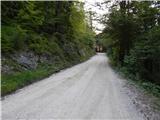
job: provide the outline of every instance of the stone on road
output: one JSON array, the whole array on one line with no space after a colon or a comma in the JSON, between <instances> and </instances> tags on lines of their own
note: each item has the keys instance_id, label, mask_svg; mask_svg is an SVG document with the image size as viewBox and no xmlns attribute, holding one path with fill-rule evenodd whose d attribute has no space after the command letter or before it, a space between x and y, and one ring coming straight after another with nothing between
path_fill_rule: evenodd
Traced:
<instances>
[{"instance_id":1,"label":"stone on road","mask_svg":"<svg viewBox=\"0 0 160 120\"><path fill-rule=\"evenodd\" d=\"M6 96L4 100L2 100L2 120L16 120L21 119L26 120L35 119L33 120L61 119L95 119L100 120L98 119L113 120L143 120L142 116L136 109L130 98L127 95L124 88L125 80L119 78L114 72L108 63L108 59L105 54L99 53L91 58L91 59L78 65L72 67L62 71L56 74L51 75L50 77L21 89L14 94Z\"/></svg>"}]
</instances>

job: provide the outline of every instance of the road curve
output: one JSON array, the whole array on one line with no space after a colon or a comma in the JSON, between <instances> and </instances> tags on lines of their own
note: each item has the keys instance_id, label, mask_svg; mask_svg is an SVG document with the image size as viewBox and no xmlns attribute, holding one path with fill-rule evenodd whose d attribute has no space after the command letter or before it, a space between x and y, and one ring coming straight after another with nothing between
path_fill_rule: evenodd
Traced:
<instances>
[{"instance_id":1,"label":"road curve","mask_svg":"<svg viewBox=\"0 0 160 120\"><path fill-rule=\"evenodd\" d=\"M102 119L109 120L142 120L144 119L141 114L137 111L135 107L132 103L130 98L127 96L124 88L125 80L120 79L114 72L108 64L108 59L105 55L101 53L94 56L89 60L80 64L67 69L60 72L56 74L51 75L50 77L38 82L28 86L20 90L14 94L6 96L4 100L2 100L2 120L16 120L20 119L27 120L47 120L58 119L87 120L94 119L98 120Z\"/></svg>"}]
</instances>

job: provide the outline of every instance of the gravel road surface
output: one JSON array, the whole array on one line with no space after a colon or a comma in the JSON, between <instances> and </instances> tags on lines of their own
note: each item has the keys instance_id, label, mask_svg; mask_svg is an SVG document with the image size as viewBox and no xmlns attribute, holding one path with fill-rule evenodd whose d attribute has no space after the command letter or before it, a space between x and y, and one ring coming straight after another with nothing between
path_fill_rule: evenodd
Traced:
<instances>
[{"instance_id":1,"label":"gravel road surface","mask_svg":"<svg viewBox=\"0 0 160 120\"><path fill-rule=\"evenodd\" d=\"M54 119L85 120L92 120L90 119L99 120L101 119L106 120L144 120L143 116L137 111L135 106L130 98L126 93L124 88L125 80L121 79L111 68L108 63L108 59L105 54L99 53L87 61L64 70L52 75L45 79L23 88L19 90L15 93L7 96L2 101L2 120L16 120L20 119L27 120L50 120Z\"/></svg>"}]
</instances>

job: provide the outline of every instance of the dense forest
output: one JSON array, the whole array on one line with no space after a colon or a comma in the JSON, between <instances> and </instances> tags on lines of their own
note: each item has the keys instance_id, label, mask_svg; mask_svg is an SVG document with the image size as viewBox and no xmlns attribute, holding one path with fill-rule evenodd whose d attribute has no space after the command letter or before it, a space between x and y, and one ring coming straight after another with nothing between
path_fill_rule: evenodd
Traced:
<instances>
[{"instance_id":1,"label":"dense forest","mask_svg":"<svg viewBox=\"0 0 160 120\"><path fill-rule=\"evenodd\" d=\"M55 72L88 59L90 56L94 54L93 49L93 43L95 34L91 29L85 17L84 4L80 2L66 1L43 1L39 2L29 1L2 1L1 4L1 30L2 34L1 39L2 63L2 96L33 82L34 81L41 79Z\"/></svg>"},{"instance_id":2,"label":"dense forest","mask_svg":"<svg viewBox=\"0 0 160 120\"><path fill-rule=\"evenodd\" d=\"M160 2L154 1L140 1L142 2L134 1L117 1L112 4L108 13L103 16L103 20L100 21L105 25L105 28L101 34L97 35L97 39L98 38L100 43L107 49L107 55L108 55L113 66L117 66L126 76L132 79L144 81L149 81L153 83L160 84ZM105 2L102 4L109 4L109 2Z\"/></svg>"}]
</instances>

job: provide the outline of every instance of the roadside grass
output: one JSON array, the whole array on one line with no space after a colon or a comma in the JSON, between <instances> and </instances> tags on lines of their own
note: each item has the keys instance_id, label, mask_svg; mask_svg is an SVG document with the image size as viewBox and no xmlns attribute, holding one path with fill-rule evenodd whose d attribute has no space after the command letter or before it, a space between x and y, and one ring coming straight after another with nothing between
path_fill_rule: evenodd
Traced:
<instances>
[{"instance_id":1,"label":"roadside grass","mask_svg":"<svg viewBox=\"0 0 160 120\"><path fill-rule=\"evenodd\" d=\"M156 97L160 98L160 86L155 84L148 81L136 80L131 80L133 79L129 80L131 82L136 84L134 85L136 85L140 88L153 95Z\"/></svg>"},{"instance_id":2,"label":"roadside grass","mask_svg":"<svg viewBox=\"0 0 160 120\"><path fill-rule=\"evenodd\" d=\"M132 80L132 82L133 82L139 87L144 90L148 93L154 95L156 97L160 98L160 86L155 84L148 81L141 81L143 80L138 81Z\"/></svg>"},{"instance_id":3,"label":"roadside grass","mask_svg":"<svg viewBox=\"0 0 160 120\"><path fill-rule=\"evenodd\" d=\"M160 86L155 84L148 81L136 80L132 79L128 79L129 84L133 85L140 89L146 94L148 95L146 96L151 96L147 99L151 99L148 101L152 100L152 103L150 104L153 109L156 110L160 111Z\"/></svg>"},{"instance_id":4,"label":"roadside grass","mask_svg":"<svg viewBox=\"0 0 160 120\"><path fill-rule=\"evenodd\" d=\"M122 76L122 77L127 79L129 83L132 83L141 89L148 93L153 95L154 96L159 98L160 100L160 85L158 85L152 82L145 80L140 79L138 75L136 76L132 74L129 72L128 71L125 67L117 66L119 65L115 66L114 64L111 59L110 61L109 59L109 63L112 68L121 76Z\"/></svg>"},{"instance_id":5,"label":"roadside grass","mask_svg":"<svg viewBox=\"0 0 160 120\"><path fill-rule=\"evenodd\" d=\"M13 74L9 74L7 75L8 74L3 75L2 73L1 77L1 96L2 96L6 95L23 87L32 83L40 80L47 77L52 74L59 71L64 68L65 68L70 65L59 64L55 64L57 65L47 66L42 66L35 70L29 70L21 72L18 72Z\"/></svg>"},{"instance_id":6,"label":"roadside grass","mask_svg":"<svg viewBox=\"0 0 160 120\"><path fill-rule=\"evenodd\" d=\"M70 62L66 61L58 61L55 63L51 65L45 63L45 64L38 65L40 66L35 70L31 70L21 71L11 74L1 74L1 96L4 96L13 92L19 89L32 83L40 80L45 78L54 73L58 72L63 69L68 68L74 65L82 62L90 58L92 56L88 56L85 58L80 58L80 61L75 61Z\"/></svg>"},{"instance_id":7,"label":"roadside grass","mask_svg":"<svg viewBox=\"0 0 160 120\"><path fill-rule=\"evenodd\" d=\"M144 91L149 93L150 94L154 95L156 97L160 98L160 85L157 85L157 84L147 80L144 80L140 79L138 75L136 76L130 73L124 68L116 68L116 72L117 70L119 74L123 77L127 79L128 79L129 82L133 83L141 89L145 90Z\"/></svg>"}]
</instances>

